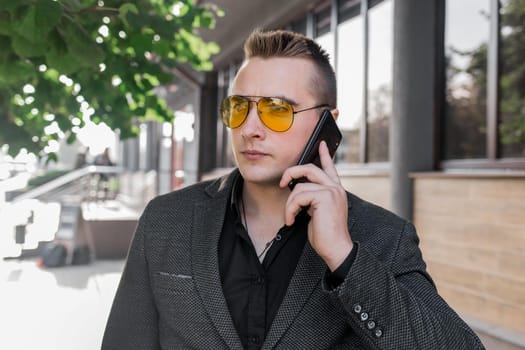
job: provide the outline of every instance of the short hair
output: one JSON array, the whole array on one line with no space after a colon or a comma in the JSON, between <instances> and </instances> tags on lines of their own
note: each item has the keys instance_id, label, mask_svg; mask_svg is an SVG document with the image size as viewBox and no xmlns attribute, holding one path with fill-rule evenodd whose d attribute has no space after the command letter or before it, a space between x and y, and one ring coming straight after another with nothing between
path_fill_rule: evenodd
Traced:
<instances>
[{"instance_id":1,"label":"short hair","mask_svg":"<svg viewBox=\"0 0 525 350\"><path fill-rule=\"evenodd\" d=\"M276 30L264 31L257 29L251 33L244 43L244 50L245 60L255 57L268 58L277 57L304 58L312 62L314 66L314 73L311 92L321 100L317 103L326 103L332 108L336 108L337 104L337 90L335 73L330 63L328 53L318 44L313 40L299 33L285 30Z\"/></svg>"}]
</instances>

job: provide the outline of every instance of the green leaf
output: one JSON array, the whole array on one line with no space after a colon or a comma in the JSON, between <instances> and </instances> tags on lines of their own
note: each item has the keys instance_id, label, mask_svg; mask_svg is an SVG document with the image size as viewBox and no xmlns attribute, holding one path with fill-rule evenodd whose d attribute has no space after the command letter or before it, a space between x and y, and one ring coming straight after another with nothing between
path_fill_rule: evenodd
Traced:
<instances>
[{"instance_id":1,"label":"green leaf","mask_svg":"<svg viewBox=\"0 0 525 350\"><path fill-rule=\"evenodd\" d=\"M168 55L171 50L170 42L169 41L164 39L160 39L160 40L153 42L152 49L153 51L162 57L164 57Z\"/></svg>"},{"instance_id":2,"label":"green leaf","mask_svg":"<svg viewBox=\"0 0 525 350\"><path fill-rule=\"evenodd\" d=\"M105 55L103 51L86 32L85 29L76 23L70 21L65 24L66 30L64 34L68 49L68 55L77 62L87 67L91 67L96 66L104 60Z\"/></svg>"},{"instance_id":3,"label":"green leaf","mask_svg":"<svg viewBox=\"0 0 525 350\"><path fill-rule=\"evenodd\" d=\"M35 57L43 55L46 51L47 46L45 41L31 42L24 37L17 34L12 35L12 46L14 51L18 56L23 57Z\"/></svg>"},{"instance_id":4,"label":"green leaf","mask_svg":"<svg viewBox=\"0 0 525 350\"><path fill-rule=\"evenodd\" d=\"M207 49L210 55L218 54L220 51L220 46L215 42L209 42L207 45Z\"/></svg>"},{"instance_id":5,"label":"green leaf","mask_svg":"<svg viewBox=\"0 0 525 350\"><path fill-rule=\"evenodd\" d=\"M0 86L9 86L16 83L20 81L26 81L35 76L35 71L34 67L30 64L20 60L15 62L0 64Z\"/></svg>"},{"instance_id":6,"label":"green leaf","mask_svg":"<svg viewBox=\"0 0 525 350\"><path fill-rule=\"evenodd\" d=\"M8 61L9 59L13 54L13 52L11 46L11 42L10 38L6 36L0 35L0 48L2 48L2 50L0 50L0 63Z\"/></svg>"},{"instance_id":7,"label":"green leaf","mask_svg":"<svg viewBox=\"0 0 525 350\"><path fill-rule=\"evenodd\" d=\"M46 55L46 62L49 67L53 68L63 74L69 74L77 71L83 67L82 63L77 61L75 57L69 54L68 52L64 53L60 53L55 50L50 50Z\"/></svg>"},{"instance_id":8,"label":"green leaf","mask_svg":"<svg viewBox=\"0 0 525 350\"><path fill-rule=\"evenodd\" d=\"M49 34L48 38L49 50L54 50L58 54L63 55L67 53L68 49L67 50L67 45L64 39L60 33L57 29L53 29Z\"/></svg>"},{"instance_id":9,"label":"green leaf","mask_svg":"<svg viewBox=\"0 0 525 350\"><path fill-rule=\"evenodd\" d=\"M140 33L134 32L136 33L131 33L129 36L129 40L135 51L138 56L142 56L146 51L150 51L152 50L153 40L153 36L155 36L151 33Z\"/></svg>"},{"instance_id":10,"label":"green leaf","mask_svg":"<svg viewBox=\"0 0 525 350\"><path fill-rule=\"evenodd\" d=\"M118 16L122 22L123 22L126 27L130 27L130 25L126 17L129 12L136 14L140 13L139 12L135 4L131 3L126 3L119 7L119 14Z\"/></svg>"},{"instance_id":11,"label":"green leaf","mask_svg":"<svg viewBox=\"0 0 525 350\"><path fill-rule=\"evenodd\" d=\"M76 134L74 132L70 132L66 140L67 144L72 144L76 139Z\"/></svg>"},{"instance_id":12,"label":"green leaf","mask_svg":"<svg viewBox=\"0 0 525 350\"><path fill-rule=\"evenodd\" d=\"M47 160L46 158L45 163L46 165L52 162L56 162L58 161L58 157L56 153L54 152L52 152L47 154Z\"/></svg>"},{"instance_id":13,"label":"green leaf","mask_svg":"<svg viewBox=\"0 0 525 350\"><path fill-rule=\"evenodd\" d=\"M172 81L174 76L166 68L180 62L190 62L196 70L209 66L209 56L218 48L203 41L193 27L195 17L199 17L199 25L211 25L212 19L206 12L217 13L214 6L201 5L196 0L180 0L183 5L181 18L170 14L171 0L105 0L102 8L97 0L0 0L0 117L0 144L10 144L9 153L13 154L23 147L54 161L55 154L46 155L42 150L51 140L60 138L61 134L45 135L44 128L50 123L43 118L47 114L52 114L70 142L73 137L73 125L69 118L81 116L80 107L72 88L60 82L59 77L65 74L81 87L80 94L94 111L92 118L94 122L104 121L111 129L119 130L122 139L136 136L140 130L134 125L135 120L147 117L170 120L172 114L164 100L159 100L154 92L154 86ZM100 44L94 42L105 15L111 17L108 27L111 34ZM21 92L24 85L29 83L35 87L34 100L30 105L19 105L25 97ZM111 84L111 78L118 75L123 81L116 87ZM146 51L154 53L159 59L149 60L144 55ZM106 68L102 73L98 65L103 61ZM48 67L44 72L39 72L43 63ZM30 113L32 109L38 110L37 114ZM127 35L116 35L122 31ZM30 58L21 58L17 54Z\"/></svg>"},{"instance_id":14,"label":"green leaf","mask_svg":"<svg viewBox=\"0 0 525 350\"><path fill-rule=\"evenodd\" d=\"M212 14L207 12L203 12L200 16L196 16L194 20L194 25L197 27L211 28L215 25L215 20Z\"/></svg>"},{"instance_id":15,"label":"green leaf","mask_svg":"<svg viewBox=\"0 0 525 350\"><path fill-rule=\"evenodd\" d=\"M66 10L68 11L75 12L80 11L82 8L83 7L79 0L62 0L61 2ZM90 6L92 2L93 4L93 1L91 1Z\"/></svg>"},{"instance_id":16,"label":"green leaf","mask_svg":"<svg viewBox=\"0 0 525 350\"><path fill-rule=\"evenodd\" d=\"M58 2L51 0L38 0L36 3L29 7L24 11L22 19L15 24L13 29L20 35L30 42L35 43L45 40L49 32L59 21L62 15L62 8Z\"/></svg>"},{"instance_id":17,"label":"green leaf","mask_svg":"<svg viewBox=\"0 0 525 350\"><path fill-rule=\"evenodd\" d=\"M30 4L33 0L2 0L1 7L6 10L10 13L13 14L17 8Z\"/></svg>"},{"instance_id":18,"label":"green leaf","mask_svg":"<svg viewBox=\"0 0 525 350\"><path fill-rule=\"evenodd\" d=\"M162 84L166 84L171 82L172 80L173 82L173 75L169 73L164 72L160 72L162 73L157 74L157 78L158 78L160 83Z\"/></svg>"},{"instance_id":19,"label":"green leaf","mask_svg":"<svg viewBox=\"0 0 525 350\"><path fill-rule=\"evenodd\" d=\"M7 35L11 35L12 33L12 28L10 16L8 12L6 11L0 11L0 34Z\"/></svg>"}]
</instances>

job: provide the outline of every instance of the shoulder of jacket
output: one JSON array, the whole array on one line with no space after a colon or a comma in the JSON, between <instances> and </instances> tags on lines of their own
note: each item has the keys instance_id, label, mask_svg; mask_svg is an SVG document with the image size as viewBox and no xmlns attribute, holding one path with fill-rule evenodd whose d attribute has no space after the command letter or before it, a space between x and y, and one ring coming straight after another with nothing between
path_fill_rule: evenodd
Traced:
<instances>
[{"instance_id":1,"label":"shoulder of jacket","mask_svg":"<svg viewBox=\"0 0 525 350\"><path fill-rule=\"evenodd\" d=\"M349 216L352 215L359 226L374 227L387 227L396 230L402 230L408 222L406 219L402 218L391 211L387 209L363 199L351 193L347 192L347 196L349 204Z\"/></svg>"},{"instance_id":2,"label":"shoulder of jacket","mask_svg":"<svg viewBox=\"0 0 525 350\"><path fill-rule=\"evenodd\" d=\"M173 204L174 202L181 203L196 202L194 201L205 200L220 195L229 195L233 181L238 175L238 171L235 170L231 173L218 178L199 182L166 194L160 195L151 200L147 207L156 207L160 206L164 207Z\"/></svg>"}]
</instances>

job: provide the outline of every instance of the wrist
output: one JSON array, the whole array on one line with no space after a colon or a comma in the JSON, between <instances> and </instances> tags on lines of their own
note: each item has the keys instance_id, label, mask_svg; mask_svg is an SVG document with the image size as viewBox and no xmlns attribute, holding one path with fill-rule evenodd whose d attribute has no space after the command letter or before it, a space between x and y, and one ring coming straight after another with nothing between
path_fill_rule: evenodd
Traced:
<instances>
[{"instance_id":1,"label":"wrist","mask_svg":"<svg viewBox=\"0 0 525 350\"><path fill-rule=\"evenodd\" d=\"M336 249L335 247L330 255L330 256L323 259L327 265L330 271L333 272L344 262L354 247L353 241L349 240L342 244L338 244Z\"/></svg>"}]
</instances>

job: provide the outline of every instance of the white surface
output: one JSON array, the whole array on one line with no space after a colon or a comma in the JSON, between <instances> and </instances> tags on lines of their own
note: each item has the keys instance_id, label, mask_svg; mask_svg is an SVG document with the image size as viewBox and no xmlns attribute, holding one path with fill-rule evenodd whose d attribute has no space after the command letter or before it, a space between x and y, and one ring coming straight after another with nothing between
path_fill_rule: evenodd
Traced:
<instances>
[{"instance_id":1,"label":"white surface","mask_svg":"<svg viewBox=\"0 0 525 350\"><path fill-rule=\"evenodd\" d=\"M124 261L99 261L83 266L72 266L50 269L43 269L38 267L35 260L23 261L0 261L0 334L0 349L24 349L63 350L67 349L84 350L100 349L102 337L110 307L119 281Z\"/></svg>"}]
</instances>

